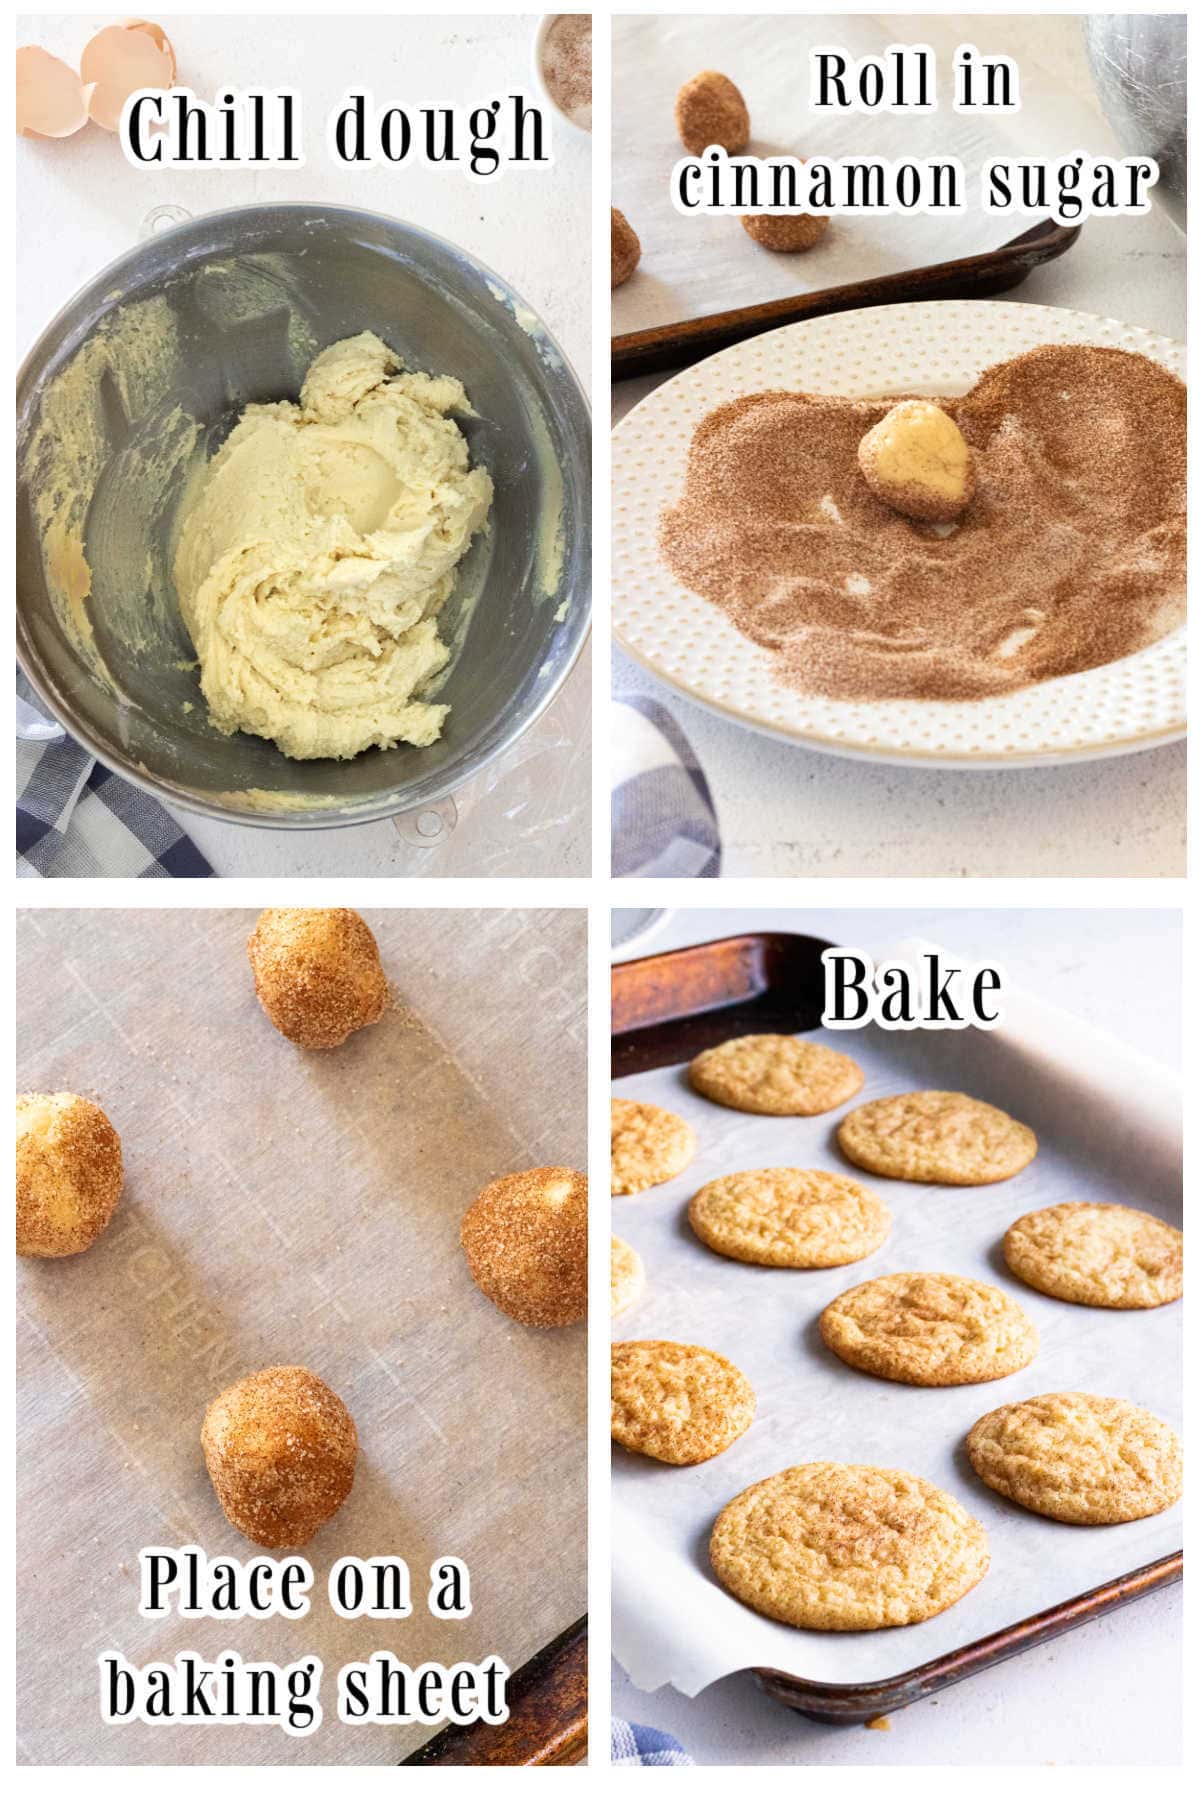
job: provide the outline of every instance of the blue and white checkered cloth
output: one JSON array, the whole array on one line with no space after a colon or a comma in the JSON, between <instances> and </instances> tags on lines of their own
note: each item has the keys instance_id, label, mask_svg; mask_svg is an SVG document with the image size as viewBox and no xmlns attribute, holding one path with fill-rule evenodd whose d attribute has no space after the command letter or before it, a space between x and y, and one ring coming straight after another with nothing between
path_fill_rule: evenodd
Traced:
<instances>
[{"instance_id":1,"label":"blue and white checkered cloth","mask_svg":"<svg viewBox=\"0 0 1200 1800\"><path fill-rule=\"evenodd\" d=\"M694 1760L673 1737L654 1728L613 1718L611 1722L611 1761L614 1766L694 1766Z\"/></svg>"},{"instance_id":2,"label":"blue and white checkered cloth","mask_svg":"<svg viewBox=\"0 0 1200 1800\"><path fill-rule=\"evenodd\" d=\"M708 784L689 740L672 714L660 702L637 693L615 698L612 708L612 873L619 878L637 877L716 878L721 872L721 846L717 817Z\"/></svg>"},{"instance_id":3,"label":"blue and white checkered cloth","mask_svg":"<svg viewBox=\"0 0 1200 1800\"><path fill-rule=\"evenodd\" d=\"M212 868L160 803L100 765L53 720L44 714L30 686L19 675L17 691L17 876L27 878L129 877L136 878L205 878L213 876Z\"/></svg>"}]
</instances>

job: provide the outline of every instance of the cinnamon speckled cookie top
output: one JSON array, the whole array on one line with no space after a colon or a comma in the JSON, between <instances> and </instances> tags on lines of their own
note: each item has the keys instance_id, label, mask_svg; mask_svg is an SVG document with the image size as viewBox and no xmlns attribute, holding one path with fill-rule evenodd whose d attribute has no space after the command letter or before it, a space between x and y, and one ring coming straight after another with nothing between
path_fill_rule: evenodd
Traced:
<instances>
[{"instance_id":1,"label":"cinnamon speckled cookie top","mask_svg":"<svg viewBox=\"0 0 1200 1800\"><path fill-rule=\"evenodd\" d=\"M732 1039L702 1052L689 1066L691 1086L707 1098L735 1110L768 1115L811 1116L821 1114L849 1100L863 1085L862 1071L850 1057L821 1043L777 1034L759 1034Z\"/></svg>"},{"instance_id":2,"label":"cinnamon speckled cookie top","mask_svg":"<svg viewBox=\"0 0 1200 1800\"><path fill-rule=\"evenodd\" d=\"M1006 1232L1003 1249L1009 1268L1032 1287L1050 1296L1083 1305L1119 1309L1152 1308L1179 1299L1183 1290L1183 1235L1180 1230L1143 1211L1115 1204L1069 1202L1031 1212L1018 1219Z\"/></svg>"},{"instance_id":3,"label":"cinnamon speckled cookie top","mask_svg":"<svg viewBox=\"0 0 1200 1800\"><path fill-rule=\"evenodd\" d=\"M679 1465L699 1463L721 1453L749 1428L755 1413L755 1394L745 1375L725 1357L707 1347L659 1340L614 1343L611 1354L612 1411L611 1436L624 1447L663 1462Z\"/></svg>"},{"instance_id":4,"label":"cinnamon speckled cookie top","mask_svg":"<svg viewBox=\"0 0 1200 1800\"><path fill-rule=\"evenodd\" d=\"M998 1379L1026 1366L1038 1352L1037 1330L1017 1302L993 1285L953 1274L908 1272L879 1277L850 1289L824 1309L820 1321L821 1336L828 1347L847 1364L882 1378L919 1386L948 1386Z\"/></svg>"},{"instance_id":5,"label":"cinnamon speckled cookie top","mask_svg":"<svg viewBox=\"0 0 1200 1800\"><path fill-rule=\"evenodd\" d=\"M613 1196L631 1195L671 1180L688 1166L696 1153L696 1141L691 1126L674 1113L655 1105L625 1098L614 1098L611 1103L611 1175Z\"/></svg>"},{"instance_id":6,"label":"cinnamon speckled cookie top","mask_svg":"<svg viewBox=\"0 0 1200 1800\"><path fill-rule=\"evenodd\" d=\"M900 1094L868 1102L849 1113L838 1128L838 1144L851 1163L875 1174L914 1182L953 1185L983 1185L1010 1178L1026 1166L1038 1151L1034 1132L996 1107L961 1093L931 1090Z\"/></svg>"},{"instance_id":7,"label":"cinnamon speckled cookie top","mask_svg":"<svg viewBox=\"0 0 1200 1800\"><path fill-rule=\"evenodd\" d=\"M715 1575L736 1598L766 1616L800 1628L835 1631L863 1630L912 1624L938 1614L961 1599L986 1573L989 1562L986 1533L953 1497L919 1477L891 1468L819 1462L791 1467L748 1488L728 1504L718 1518L710 1539L710 1558Z\"/></svg>"},{"instance_id":8,"label":"cinnamon speckled cookie top","mask_svg":"<svg viewBox=\"0 0 1200 1800\"><path fill-rule=\"evenodd\" d=\"M733 1260L766 1266L816 1269L853 1263L870 1254L887 1239L891 1218L883 1202L860 1183L844 1175L822 1170L770 1168L733 1173L708 1183L690 1201L688 1216L694 1232L709 1248Z\"/></svg>"},{"instance_id":9,"label":"cinnamon speckled cookie top","mask_svg":"<svg viewBox=\"0 0 1200 1800\"><path fill-rule=\"evenodd\" d=\"M967 1453L980 1479L1012 1501L1044 1516L1072 1524L1113 1524L1150 1516L1170 1507L1182 1494L1182 1447L1175 1431L1151 1413L1128 1401L1078 1392L1049 1393L996 1409L979 1420L968 1434Z\"/></svg>"}]
</instances>

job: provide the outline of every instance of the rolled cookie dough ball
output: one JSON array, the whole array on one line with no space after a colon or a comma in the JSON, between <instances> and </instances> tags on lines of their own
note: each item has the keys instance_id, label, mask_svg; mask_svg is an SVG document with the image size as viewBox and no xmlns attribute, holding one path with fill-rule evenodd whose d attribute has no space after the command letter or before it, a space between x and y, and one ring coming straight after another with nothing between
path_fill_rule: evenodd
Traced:
<instances>
[{"instance_id":1,"label":"rolled cookie dough ball","mask_svg":"<svg viewBox=\"0 0 1200 1800\"><path fill-rule=\"evenodd\" d=\"M271 908L261 913L247 947L258 999L271 1022L286 1038L306 1049L325 1049L341 1045L351 1033L377 1022L385 1010L389 994L374 935L356 912L344 908Z\"/></svg>"},{"instance_id":2,"label":"rolled cookie dough ball","mask_svg":"<svg viewBox=\"0 0 1200 1800\"><path fill-rule=\"evenodd\" d=\"M640 241L623 213L614 207L611 211L611 287L615 289L631 277L640 261L641 250Z\"/></svg>"},{"instance_id":3,"label":"rolled cookie dough ball","mask_svg":"<svg viewBox=\"0 0 1200 1800\"><path fill-rule=\"evenodd\" d=\"M123 1178L120 1138L102 1109L91 1101L72 1093L18 1095L16 1106L16 1248L19 1255L48 1258L70 1256L88 1249L106 1228L119 1199Z\"/></svg>"},{"instance_id":4,"label":"rolled cookie dough ball","mask_svg":"<svg viewBox=\"0 0 1200 1800\"><path fill-rule=\"evenodd\" d=\"M357 1434L353 1419L341 1399L309 1369L298 1366L275 1366L247 1376L221 1393L207 1408L200 1439L210 1479L229 1522L252 1541L268 1549L301 1548L336 1513L352 1490L357 1452Z\"/></svg>"},{"instance_id":5,"label":"rolled cookie dough ball","mask_svg":"<svg viewBox=\"0 0 1200 1800\"><path fill-rule=\"evenodd\" d=\"M748 235L762 246L773 251L785 253L803 252L813 247L825 233L830 223L828 216L807 214L787 215L756 214L742 216L741 223Z\"/></svg>"},{"instance_id":6,"label":"rolled cookie dough ball","mask_svg":"<svg viewBox=\"0 0 1200 1800\"><path fill-rule=\"evenodd\" d=\"M686 82L678 91L674 111L675 122L682 143L690 154L699 155L710 145L718 145L731 155L746 149L750 135L750 121L746 104L739 90L729 78L718 72L706 70Z\"/></svg>"},{"instance_id":7,"label":"rolled cookie dough ball","mask_svg":"<svg viewBox=\"0 0 1200 1800\"><path fill-rule=\"evenodd\" d=\"M960 516L974 495L975 478L972 452L955 421L934 403L924 400L906 400L894 406L861 440L858 451L859 468L875 495L899 512L919 520L948 523Z\"/></svg>"},{"instance_id":8,"label":"rolled cookie dough ball","mask_svg":"<svg viewBox=\"0 0 1200 1800\"><path fill-rule=\"evenodd\" d=\"M587 1177L569 1168L554 1165L504 1176L485 1187L463 1218L460 1237L471 1274L483 1294L515 1321L539 1327L564 1327L585 1317L587 1309Z\"/></svg>"}]
</instances>

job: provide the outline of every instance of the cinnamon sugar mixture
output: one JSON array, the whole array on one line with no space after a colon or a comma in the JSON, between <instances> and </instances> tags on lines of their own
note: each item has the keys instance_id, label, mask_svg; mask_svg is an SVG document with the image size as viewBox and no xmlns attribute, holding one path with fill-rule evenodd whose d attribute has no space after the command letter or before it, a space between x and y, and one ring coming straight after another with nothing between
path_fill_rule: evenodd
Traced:
<instances>
[{"instance_id":1,"label":"cinnamon sugar mixture","mask_svg":"<svg viewBox=\"0 0 1200 1800\"><path fill-rule=\"evenodd\" d=\"M741 397L704 417L692 438L684 496L661 519L660 551L676 579L725 611L740 632L773 652L781 679L803 691L841 698L974 699L1110 662L1147 646L1182 622L1185 600L1185 386L1146 357L1109 348L1041 347L986 371L967 396L938 402L955 419L975 454L977 493L956 527L932 526L905 519L872 494L856 466L858 441L893 405L775 390Z\"/></svg>"},{"instance_id":2,"label":"cinnamon sugar mixture","mask_svg":"<svg viewBox=\"0 0 1200 1800\"><path fill-rule=\"evenodd\" d=\"M592 23L590 14L561 14L554 17L545 37L542 54L542 74L552 98L574 123L584 130L591 131L592 83L591 61Z\"/></svg>"}]
</instances>

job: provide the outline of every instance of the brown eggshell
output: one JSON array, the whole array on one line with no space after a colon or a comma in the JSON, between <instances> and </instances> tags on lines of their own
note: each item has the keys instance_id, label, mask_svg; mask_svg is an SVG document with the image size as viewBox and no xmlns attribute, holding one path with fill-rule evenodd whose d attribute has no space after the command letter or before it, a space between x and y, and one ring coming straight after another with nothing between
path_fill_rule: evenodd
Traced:
<instances>
[{"instance_id":1,"label":"brown eggshell","mask_svg":"<svg viewBox=\"0 0 1200 1800\"><path fill-rule=\"evenodd\" d=\"M16 126L19 133L54 138L67 137L87 124L89 91L81 84L79 75L63 61L37 46L20 46L16 52Z\"/></svg>"},{"instance_id":2,"label":"brown eggshell","mask_svg":"<svg viewBox=\"0 0 1200 1800\"><path fill-rule=\"evenodd\" d=\"M81 56L80 73L85 84L94 84L88 107L89 116L106 130L117 132L125 102L131 94L142 88L168 89L174 80L174 55L162 50L147 31L118 25L102 29L89 41Z\"/></svg>"}]
</instances>

